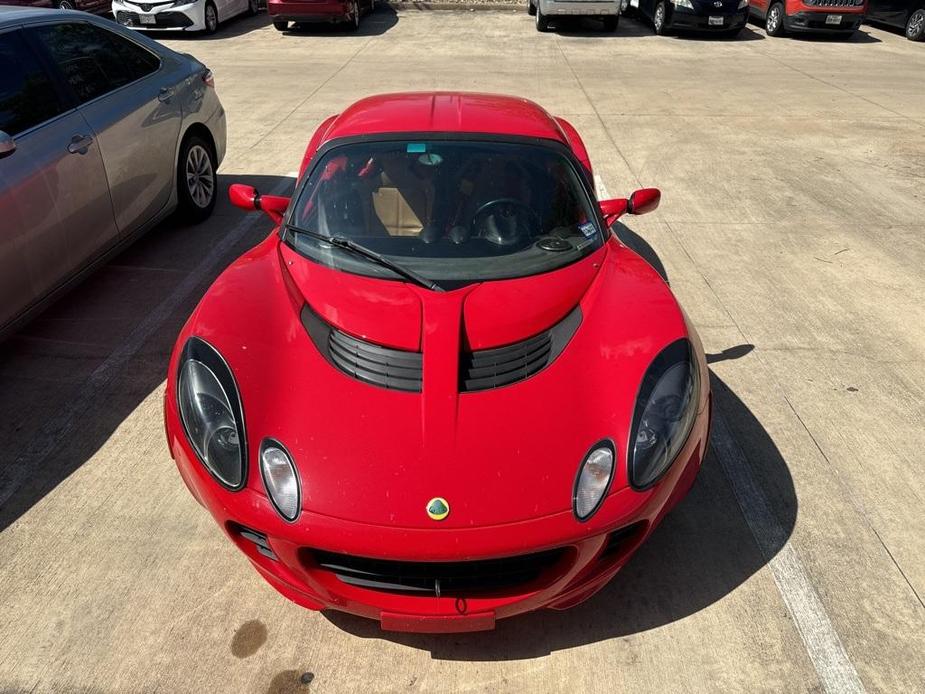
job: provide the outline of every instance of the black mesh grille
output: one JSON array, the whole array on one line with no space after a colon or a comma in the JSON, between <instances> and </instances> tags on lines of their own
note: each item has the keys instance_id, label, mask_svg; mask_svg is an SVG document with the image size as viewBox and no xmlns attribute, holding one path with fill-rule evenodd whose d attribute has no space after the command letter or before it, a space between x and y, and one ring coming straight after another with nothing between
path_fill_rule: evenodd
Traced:
<instances>
[{"instance_id":1,"label":"black mesh grille","mask_svg":"<svg viewBox=\"0 0 925 694\"><path fill-rule=\"evenodd\" d=\"M420 393L422 377L422 353L393 349L373 344L348 335L327 324L306 305L302 312L302 321L319 350L326 359L343 372L357 379L386 388Z\"/></svg>"},{"instance_id":2,"label":"black mesh grille","mask_svg":"<svg viewBox=\"0 0 925 694\"><path fill-rule=\"evenodd\" d=\"M555 359L571 338L580 323L581 317L580 311L577 307L561 321L549 330L517 343L501 347L464 353L460 355L460 392L476 391L506 386L525 379L539 372Z\"/></svg>"},{"instance_id":3,"label":"black mesh grille","mask_svg":"<svg viewBox=\"0 0 925 694\"><path fill-rule=\"evenodd\" d=\"M528 583L538 578L561 559L565 550L559 549L532 554L498 559L461 562L407 562L366 558L315 550L310 553L316 565L335 574L341 581L353 585L382 591L411 593L432 596L503 590Z\"/></svg>"}]
</instances>

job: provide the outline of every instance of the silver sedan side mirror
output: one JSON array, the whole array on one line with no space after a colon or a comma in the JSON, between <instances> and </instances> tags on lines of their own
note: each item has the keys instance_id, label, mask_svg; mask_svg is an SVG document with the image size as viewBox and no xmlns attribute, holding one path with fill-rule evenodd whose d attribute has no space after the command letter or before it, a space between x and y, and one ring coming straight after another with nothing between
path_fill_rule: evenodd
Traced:
<instances>
[{"instance_id":1,"label":"silver sedan side mirror","mask_svg":"<svg viewBox=\"0 0 925 694\"><path fill-rule=\"evenodd\" d=\"M16 145L14 139L4 131L0 130L0 159L4 158L12 154L16 149Z\"/></svg>"}]
</instances>

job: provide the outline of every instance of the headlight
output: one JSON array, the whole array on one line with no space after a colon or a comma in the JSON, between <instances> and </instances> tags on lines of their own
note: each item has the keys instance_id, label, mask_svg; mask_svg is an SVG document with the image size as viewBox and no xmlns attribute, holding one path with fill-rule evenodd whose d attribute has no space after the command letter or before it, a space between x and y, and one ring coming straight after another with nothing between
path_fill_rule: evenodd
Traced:
<instances>
[{"instance_id":1,"label":"headlight","mask_svg":"<svg viewBox=\"0 0 925 694\"><path fill-rule=\"evenodd\" d=\"M696 415L699 398L699 375L690 343L685 339L680 339L667 347L656 357L644 376L636 401L629 445L629 482L635 489L649 488L666 472L688 437Z\"/></svg>"},{"instance_id":2,"label":"headlight","mask_svg":"<svg viewBox=\"0 0 925 694\"><path fill-rule=\"evenodd\" d=\"M673 4L677 7L681 7L693 10L692 0L672 0Z\"/></svg>"},{"instance_id":3,"label":"headlight","mask_svg":"<svg viewBox=\"0 0 925 694\"><path fill-rule=\"evenodd\" d=\"M275 508L286 520L291 521L296 519L300 510L300 485L294 463L285 448L278 441L267 439L261 444L260 465L262 478L269 497Z\"/></svg>"},{"instance_id":4,"label":"headlight","mask_svg":"<svg viewBox=\"0 0 925 694\"><path fill-rule=\"evenodd\" d=\"M573 496L573 510L577 518L582 521L587 520L599 507L610 485L613 476L615 456L615 450L613 444L607 439L594 445L584 458L579 468L574 487Z\"/></svg>"},{"instance_id":5,"label":"headlight","mask_svg":"<svg viewBox=\"0 0 925 694\"><path fill-rule=\"evenodd\" d=\"M743 9L749 6L749 0L740 0L739 4L738 5L738 9Z\"/></svg>"},{"instance_id":6,"label":"headlight","mask_svg":"<svg viewBox=\"0 0 925 694\"><path fill-rule=\"evenodd\" d=\"M195 337L189 339L184 347L180 361L177 394L180 414L187 438L207 470L223 485L233 491L243 487L245 480L245 435L242 409L237 388L229 367L219 353L205 341Z\"/></svg>"}]
</instances>

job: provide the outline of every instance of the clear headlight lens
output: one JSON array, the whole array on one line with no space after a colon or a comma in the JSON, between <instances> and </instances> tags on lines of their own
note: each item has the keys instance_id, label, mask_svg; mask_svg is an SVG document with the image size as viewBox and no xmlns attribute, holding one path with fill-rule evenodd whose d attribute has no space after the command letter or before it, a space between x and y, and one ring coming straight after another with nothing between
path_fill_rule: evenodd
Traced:
<instances>
[{"instance_id":1,"label":"clear headlight lens","mask_svg":"<svg viewBox=\"0 0 925 694\"><path fill-rule=\"evenodd\" d=\"M184 348L178 381L177 396L181 419L188 439L202 463L220 483L233 490L240 489L244 482L245 468L243 416L236 386L229 369L217 351L202 340L192 337Z\"/></svg>"},{"instance_id":2,"label":"clear headlight lens","mask_svg":"<svg viewBox=\"0 0 925 694\"><path fill-rule=\"evenodd\" d=\"M580 466L575 484L573 496L573 509L577 518L583 521L588 519L599 507L610 485L614 471L615 451L613 445L610 441L601 441L594 446L585 457Z\"/></svg>"},{"instance_id":3,"label":"clear headlight lens","mask_svg":"<svg viewBox=\"0 0 925 694\"><path fill-rule=\"evenodd\" d=\"M693 10L692 0L672 0L673 4L677 7L681 7Z\"/></svg>"},{"instance_id":4,"label":"clear headlight lens","mask_svg":"<svg viewBox=\"0 0 925 694\"><path fill-rule=\"evenodd\" d=\"M668 346L655 359L644 377L637 399L631 432L629 466L629 479L632 486L638 489L644 489L652 485L666 472L686 441L696 416L699 393L699 379L690 343L682 338Z\"/></svg>"},{"instance_id":5,"label":"clear headlight lens","mask_svg":"<svg viewBox=\"0 0 925 694\"><path fill-rule=\"evenodd\" d=\"M739 4L738 5L738 9L743 9L749 6L749 0L740 0Z\"/></svg>"},{"instance_id":6,"label":"clear headlight lens","mask_svg":"<svg viewBox=\"0 0 925 694\"><path fill-rule=\"evenodd\" d=\"M296 519L300 510L300 485L294 463L286 450L280 443L267 438L261 446L260 464L263 481L269 497L278 512L287 520L292 521Z\"/></svg>"}]
</instances>

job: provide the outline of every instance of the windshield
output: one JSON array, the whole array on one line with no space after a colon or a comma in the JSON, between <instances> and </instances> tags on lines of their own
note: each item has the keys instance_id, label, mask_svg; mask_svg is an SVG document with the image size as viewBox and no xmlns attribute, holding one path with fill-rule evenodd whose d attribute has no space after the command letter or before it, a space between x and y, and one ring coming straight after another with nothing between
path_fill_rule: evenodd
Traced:
<instances>
[{"instance_id":1,"label":"windshield","mask_svg":"<svg viewBox=\"0 0 925 694\"><path fill-rule=\"evenodd\" d=\"M326 153L312 171L292 207L285 238L295 250L327 266L369 276L398 277L395 272L356 253L324 242L318 235L348 239L424 277L437 281L476 281L524 276L553 270L578 260L601 246L603 239L588 195L571 161L553 146L476 141L416 141L360 142L339 146Z\"/></svg>"}]
</instances>

